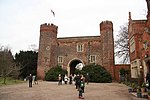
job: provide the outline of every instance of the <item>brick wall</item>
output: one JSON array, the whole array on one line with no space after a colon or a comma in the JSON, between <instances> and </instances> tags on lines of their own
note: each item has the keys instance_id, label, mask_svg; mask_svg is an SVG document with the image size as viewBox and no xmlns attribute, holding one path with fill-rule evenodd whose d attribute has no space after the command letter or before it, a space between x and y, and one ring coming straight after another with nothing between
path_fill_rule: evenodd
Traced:
<instances>
[{"instance_id":1,"label":"brick wall","mask_svg":"<svg viewBox=\"0 0 150 100\"><path fill-rule=\"evenodd\" d=\"M75 60L80 62L84 65L90 64L89 60L89 56L92 55L96 56L96 62L94 63L104 66L112 75L114 79L114 48L113 29L113 23L110 21L104 21L100 23L100 35L98 36L91 36L77 37L57 38L57 31L58 27L52 24L42 24L40 28L40 38L39 47L38 60L37 75L43 79L44 77L44 75L42 75L52 67L55 67L56 65L60 65L69 72L71 68L70 67L71 62ZM78 44L82 44L84 49L83 52L77 52L77 46ZM63 61L62 63L58 63L57 61L59 56L63 57Z\"/></svg>"},{"instance_id":2,"label":"brick wall","mask_svg":"<svg viewBox=\"0 0 150 100\"><path fill-rule=\"evenodd\" d=\"M117 64L114 66L115 68L114 72L115 70L115 80L119 82L120 79L119 74L120 69L124 68L126 70L130 70L130 64Z\"/></svg>"}]
</instances>

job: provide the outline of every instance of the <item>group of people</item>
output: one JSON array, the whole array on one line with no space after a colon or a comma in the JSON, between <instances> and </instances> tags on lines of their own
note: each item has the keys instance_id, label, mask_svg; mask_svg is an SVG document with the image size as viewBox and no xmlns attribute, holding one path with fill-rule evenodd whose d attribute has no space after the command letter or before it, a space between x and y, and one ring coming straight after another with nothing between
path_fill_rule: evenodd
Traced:
<instances>
[{"instance_id":1,"label":"group of people","mask_svg":"<svg viewBox=\"0 0 150 100\"><path fill-rule=\"evenodd\" d=\"M34 74L32 77L32 74L30 74L27 79L28 79L29 83L29 86L31 89L32 85L33 84L37 85L38 83L37 78Z\"/></svg>"},{"instance_id":2,"label":"group of people","mask_svg":"<svg viewBox=\"0 0 150 100\"><path fill-rule=\"evenodd\" d=\"M60 73L58 76L58 85L62 85L63 83L66 84L69 82L70 85L71 83L72 85L74 76L72 76L72 74L68 77L66 74L63 79L63 75L62 77Z\"/></svg>"},{"instance_id":3,"label":"group of people","mask_svg":"<svg viewBox=\"0 0 150 100\"><path fill-rule=\"evenodd\" d=\"M69 84L73 84L74 83L76 88L79 93L79 99L84 99L83 95L85 86L85 81L86 81L88 85L89 82L89 77L88 72L85 78L82 74L78 75L80 74L75 75L75 73L72 77L72 74L68 77L66 74L63 78L60 73L58 76L58 85L62 85L62 84L64 80L64 84L67 84L69 81Z\"/></svg>"}]
</instances>

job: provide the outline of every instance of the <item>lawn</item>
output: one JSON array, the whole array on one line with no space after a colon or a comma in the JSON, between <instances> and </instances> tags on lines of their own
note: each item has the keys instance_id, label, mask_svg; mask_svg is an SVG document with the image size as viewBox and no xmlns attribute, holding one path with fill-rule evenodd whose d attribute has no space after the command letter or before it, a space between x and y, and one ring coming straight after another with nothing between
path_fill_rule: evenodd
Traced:
<instances>
[{"instance_id":1,"label":"lawn","mask_svg":"<svg viewBox=\"0 0 150 100\"><path fill-rule=\"evenodd\" d=\"M25 82L21 80L14 80L13 78L9 77L6 78L6 84L4 84L4 78L2 77L0 77L0 86L9 85L21 83Z\"/></svg>"}]
</instances>

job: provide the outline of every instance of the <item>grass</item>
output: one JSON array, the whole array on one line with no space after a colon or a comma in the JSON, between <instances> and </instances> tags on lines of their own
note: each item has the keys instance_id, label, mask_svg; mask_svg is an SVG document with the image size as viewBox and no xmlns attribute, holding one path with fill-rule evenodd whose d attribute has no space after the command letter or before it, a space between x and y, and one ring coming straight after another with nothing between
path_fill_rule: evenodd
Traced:
<instances>
[{"instance_id":1,"label":"grass","mask_svg":"<svg viewBox=\"0 0 150 100\"><path fill-rule=\"evenodd\" d=\"M6 78L6 84L4 84L4 78L2 77L0 77L0 86L11 85L15 84L24 83L24 81L20 80L14 80L13 78L9 77Z\"/></svg>"}]
</instances>

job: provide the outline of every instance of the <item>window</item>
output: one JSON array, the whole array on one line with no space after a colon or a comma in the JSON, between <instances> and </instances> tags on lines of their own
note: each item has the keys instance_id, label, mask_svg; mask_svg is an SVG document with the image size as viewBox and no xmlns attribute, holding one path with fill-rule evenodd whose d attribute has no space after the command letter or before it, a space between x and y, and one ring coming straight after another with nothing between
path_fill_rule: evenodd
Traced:
<instances>
[{"instance_id":1,"label":"window","mask_svg":"<svg viewBox=\"0 0 150 100\"><path fill-rule=\"evenodd\" d=\"M134 78L138 78L140 74L140 66L141 60L140 59L136 59L132 61L131 64L131 77Z\"/></svg>"},{"instance_id":2,"label":"window","mask_svg":"<svg viewBox=\"0 0 150 100\"><path fill-rule=\"evenodd\" d=\"M84 44L77 44L77 52L83 52L84 50Z\"/></svg>"},{"instance_id":3,"label":"window","mask_svg":"<svg viewBox=\"0 0 150 100\"><path fill-rule=\"evenodd\" d=\"M135 41L133 36L130 40L130 52L131 54L134 50L135 52Z\"/></svg>"},{"instance_id":4,"label":"window","mask_svg":"<svg viewBox=\"0 0 150 100\"><path fill-rule=\"evenodd\" d=\"M60 56L58 58L58 63L63 63L63 58L64 57Z\"/></svg>"},{"instance_id":5,"label":"window","mask_svg":"<svg viewBox=\"0 0 150 100\"><path fill-rule=\"evenodd\" d=\"M96 56L95 55L91 55L90 58L90 63L96 63Z\"/></svg>"}]
</instances>

